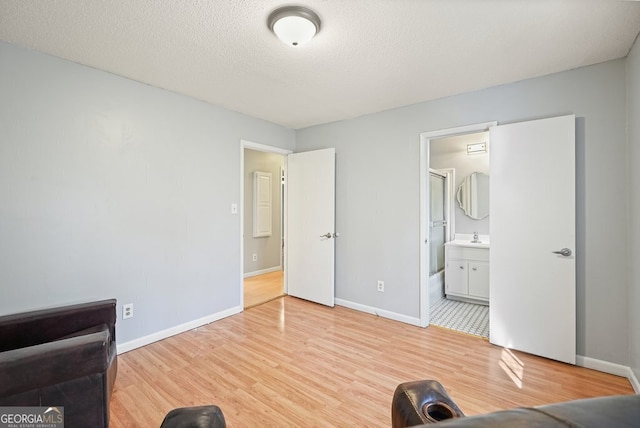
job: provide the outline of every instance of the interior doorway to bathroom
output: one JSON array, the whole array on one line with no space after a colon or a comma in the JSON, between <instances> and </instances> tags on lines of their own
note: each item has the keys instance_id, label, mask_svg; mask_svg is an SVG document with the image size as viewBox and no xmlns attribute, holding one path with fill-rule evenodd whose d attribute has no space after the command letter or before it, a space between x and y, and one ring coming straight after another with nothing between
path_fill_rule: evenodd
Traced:
<instances>
[{"instance_id":1,"label":"interior doorway to bathroom","mask_svg":"<svg viewBox=\"0 0 640 428\"><path fill-rule=\"evenodd\" d=\"M462 208L459 189L464 180L475 172L489 172L488 129L496 123L492 122L421 134L421 239L424 244L421 248L421 322L425 325L432 324L488 338L489 333L488 316L488 305L477 304L473 299L460 299L456 296L447 296L445 288L446 277L445 254L445 244L450 241L455 241L456 237L471 236L475 232L488 238L489 234L488 218L476 219L469 217ZM475 146L484 143L484 151Z\"/></svg>"},{"instance_id":2,"label":"interior doorway to bathroom","mask_svg":"<svg viewBox=\"0 0 640 428\"><path fill-rule=\"evenodd\" d=\"M450 293L447 288L453 288L453 282L459 280L460 268L464 271L479 268L468 263L451 262L452 266L445 266L445 243L459 239L464 240L468 237L479 236L489 237L488 218L488 192L486 196L487 209L483 204L474 204L473 209L467 209L467 203L470 196L466 189L468 183L479 174L489 174L488 131L470 134L444 137L432 140L430 146L429 209L430 213L429 230L430 260L429 284L430 302L430 324L488 338L489 332L489 317L488 302L479 302L473 297ZM455 227L448 229L445 214L455 219L452 223ZM468 273L470 277L465 279L470 287L472 271ZM452 182L452 186L447 186L447 174ZM478 191L475 180L471 187ZM448 278L455 274L455 279ZM450 229L451 234L445 233ZM488 279L486 285L488 291Z\"/></svg>"}]
</instances>

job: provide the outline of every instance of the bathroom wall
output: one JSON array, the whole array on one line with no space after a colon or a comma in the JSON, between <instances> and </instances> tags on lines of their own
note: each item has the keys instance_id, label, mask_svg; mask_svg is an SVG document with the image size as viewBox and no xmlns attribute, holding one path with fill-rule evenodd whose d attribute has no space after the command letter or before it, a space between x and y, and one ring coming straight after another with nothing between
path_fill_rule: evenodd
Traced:
<instances>
[{"instance_id":1,"label":"bathroom wall","mask_svg":"<svg viewBox=\"0 0 640 428\"><path fill-rule=\"evenodd\" d=\"M284 156L276 154L244 149L244 227L243 269L245 274L280 267L282 230L281 223L281 206L282 202L280 172L284 164ZM253 238L254 171L268 172L272 173L272 236ZM252 258L254 253L258 257L255 262Z\"/></svg>"},{"instance_id":2,"label":"bathroom wall","mask_svg":"<svg viewBox=\"0 0 640 428\"><path fill-rule=\"evenodd\" d=\"M340 237L336 242L336 299L418 319L419 315L419 159L420 133L495 120L502 124L574 113L576 117L577 309L577 351L579 355L621 364L629 363L627 224L627 197L626 72L624 60L617 60L547 76L495 87L297 131L297 151L336 147L336 222ZM385 293L376 292L377 279L385 280ZM527 224L523 223L523 238Z\"/></svg>"},{"instance_id":3,"label":"bathroom wall","mask_svg":"<svg viewBox=\"0 0 640 428\"><path fill-rule=\"evenodd\" d=\"M471 144L488 141L488 132L469 135L457 136L432 140L430 146L430 167L436 169L455 168L455 186L456 192L465 177L475 172L481 172L490 176L490 153L467 155L467 144ZM455 229L455 233L470 234L477 232L481 235L489 235L489 217L480 220L471 218L465 214L457 202L455 193L454 196Z\"/></svg>"},{"instance_id":4,"label":"bathroom wall","mask_svg":"<svg viewBox=\"0 0 640 428\"><path fill-rule=\"evenodd\" d=\"M627 116L628 125L629 153L627 166L628 176L628 194L629 200L628 223L629 249L628 254L629 276L629 334L630 364L634 373L636 381L640 382L640 248L640 225L638 221L640 217L640 172L638 168L640 164L640 43L637 39L627 59L627 84L628 94L627 103L628 107ZM637 383L636 388L640 387L640 383ZM640 389L635 390L640 394Z\"/></svg>"},{"instance_id":5,"label":"bathroom wall","mask_svg":"<svg viewBox=\"0 0 640 428\"><path fill-rule=\"evenodd\" d=\"M117 341L121 344L217 314L226 314L240 310L241 290L240 215L231 214L231 203L240 204L240 139L293 150L296 136L292 130L88 67L0 42L0 251L0 315L35 308L113 297L118 299L118 314L123 303L134 303L134 318L117 321Z\"/></svg>"}]
</instances>

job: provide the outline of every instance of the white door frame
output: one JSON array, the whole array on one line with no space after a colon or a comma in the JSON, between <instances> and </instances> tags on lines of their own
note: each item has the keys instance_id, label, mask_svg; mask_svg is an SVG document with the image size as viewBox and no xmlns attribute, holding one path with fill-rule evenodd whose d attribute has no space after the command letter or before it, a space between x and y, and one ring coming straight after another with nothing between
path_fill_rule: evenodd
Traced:
<instances>
[{"instance_id":1,"label":"white door frame","mask_svg":"<svg viewBox=\"0 0 640 428\"><path fill-rule=\"evenodd\" d=\"M420 303L419 307L420 315L420 327L428 327L430 318L428 285L429 281L429 269L430 251L428 243L428 225L430 220L428 207L429 195L428 177L430 162L429 154L430 150L430 141L434 139L452 136L489 131L490 126L497 126L497 121L476 124L420 133L420 181L419 185L420 189L420 226L419 241L420 255L419 272L420 282L419 295Z\"/></svg>"},{"instance_id":2,"label":"white door frame","mask_svg":"<svg viewBox=\"0 0 640 428\"><path fill-rule=\"evenodd\" d=\"M284 156L284 168L286 177L287 155L293 153L293 150L284 149L277 147L262 144L245 140L240 140L240 196L239 203L240 225L240 232L239 236L240 242L240 270L239 274L240 282L240 306L244 312L244 232L244 150L249 149L269 153L279 154ZM285 243L287 238L286 221L286 206L287 208L286 191L285 196L284 205L285 209L281 214L284 218L284 231ZM284 272L284 281L283 285L285 294L287 291L287 267L285 263ZM279 253L282 253L281 248ZM287 185L285 179L285 186Z\"/></svg>"}]
</instances>

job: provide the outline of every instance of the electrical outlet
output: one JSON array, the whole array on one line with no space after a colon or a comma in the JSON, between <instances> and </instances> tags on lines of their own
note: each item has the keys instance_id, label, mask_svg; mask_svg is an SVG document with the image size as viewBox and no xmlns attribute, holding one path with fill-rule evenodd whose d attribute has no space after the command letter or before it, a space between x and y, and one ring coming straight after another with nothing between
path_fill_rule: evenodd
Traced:
<instances>
[{"instance_id":1,"label":"electrical outlet","mask_svg":"<svg viewBox=\"0 0 640 428\"><path fill-rule=\"evenodd\" d=\"M384 281L380 280L378 280L377 283L377 291L380 292L384 292Z\"/></svg>"},{"instance_id":2,"label":"electrical outlet","mask_svg":"<svg viewBox=\"0 0 640 428\"><path fill-rule=\"evenodd\" d=\"M127 304L123 305L122 316L123 319L132 318L134 315L133 309L133 304L131 303L129 304Z\"/></svg>"},{"instance_id":3,"label":"electrical outlet","mask_svg":"<svg viewBox=\"0 0 640 428\"><path fill-rule=\"evenodd\" d=\"M258 257L257 258L257 254L253 254L252 259L254 262L257 261Z\"/></svg>"}]
</instances>

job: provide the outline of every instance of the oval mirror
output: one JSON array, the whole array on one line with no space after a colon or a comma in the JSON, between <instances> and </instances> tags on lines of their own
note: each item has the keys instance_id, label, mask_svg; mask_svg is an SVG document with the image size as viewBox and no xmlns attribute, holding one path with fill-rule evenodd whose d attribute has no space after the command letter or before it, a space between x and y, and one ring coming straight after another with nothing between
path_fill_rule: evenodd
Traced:
<instances>
[{"instance_id":1,"label":"oval mirror","mask_svg":"<svg viewBox=\"0 0 640 428\"><path fill-rule=\"evenodd\" d=\"M468 217L479 220L489 216L489 176L481 172L474 172L463 179L457 191L456 198L460 207Z\"/></svg>"}]
</instances>

